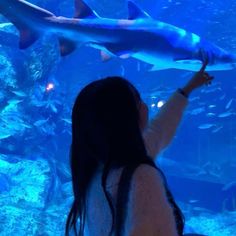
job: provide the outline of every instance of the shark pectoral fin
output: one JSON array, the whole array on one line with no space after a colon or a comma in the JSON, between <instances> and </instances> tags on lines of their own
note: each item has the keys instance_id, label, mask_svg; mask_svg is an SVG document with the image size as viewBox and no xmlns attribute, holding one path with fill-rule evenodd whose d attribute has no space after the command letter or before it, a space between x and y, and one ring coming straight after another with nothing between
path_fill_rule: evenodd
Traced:
<instances>
[{"instance_id":1,"label":"shark pectoral fin","mask_svg":"<svg viewBox=\"0 0 236 236\"><path fill-rule=\"evenodd\" d=\"M105 51L101 50L101 58L103 62L109 61L109 60L114 56L110 54Z\"/></svg>"},{"instance_id":2,"label":"shark pectoral fin","mask_svg":"<svg viewBox=\"0 0 236 236\"><path fill-rule=\"evenodd\" d=\"M32 30L25 27L21 27L23 28L19 28L20 32L20 36L19 47L21 49L25 49L32 45L39 37L38 33L34 31L32 31Z\"/></svg>"},{"instance_id":3,"label":"shark pectoral fin","mask_svg":"<svg viewBox=\"0 0 236 236\"><path fill-rule=\"evenodd\" d=\"M75 0L75 14L74 18L81 18L79 19L88 18L95 18L99 17L97 13L90 8L84 1L80 0Z\"/></svg>"},{"instance_id":4,"label":"shark pectoral fin","mask_svg":"<svg viewBox=\"0 0 236 236\"><path fill-rule=\"evenodd\" d=\"M101 52L101 56L103 61L107 61L111 59L113 57L118 57L124 59L126 59L130 57L131 55L131 51L123 48L123 45L116 45L104 44L104 45L97 43L87 43L87 46L89 46L100 50Z\"/></svg>"},{"instance_id":5,"label":"shark pectoral fin","mask_svg":"<svg viewBox=\"0 0 236 236\"><path fill-rule=\"evenodd\" d=\"M113 55L118 57L122 59L126 59L130 57L131 57L131 56L134 51L132 48L132 50L127 48L122 45L106 45L107 50Z\"/></svg>"},{"instance_id":6,"label":"shark pectoral fin","mask_svg":"<svg viewBox=\"0 0 236 236\"><path fill-rule=\"evenodd\" d=\"M19 45L20 49L24 49L29 47L31 45L38 39L40 34L37 30L36 25L34 21L38 22L42 22L43 19L52 17L56 16L52 13L48 11L26 1L14 0L16 1L0 1L0 6L1 4L0 10L1 14L5 16L10 22L14 24L15 27L19 30L20 34L20 40Z\"/></svg>"},{"instance_id":7,"label":"shark pectoral fin","mask_svg":"<svg viewBox=\"0 0 236 236\"><path fill-rule=\"evenodd\" d=\"M157 71L170 69L173 68L169 65L168 64L164 65L165 64L161 64L159 65L153 65L153 67L148 71Z\"/></svg>"},{"instance_id":8,"label":"shark pectoral fin","mask_svg":"<svg viewBox=\"0 0 236 236\"><path fill-rule=\"evenodd\" d=\"M118 55L116 55L110 52L109 53L105 51L102 50L101 53L101 57L103 62L105 62L113 58L114 57L118 56ZM123 59L127 59L132 56L128 53L126 53L124 54L119 55L119 57L119 58Z\"/></svg>"},{"instance_id":9,"label":"shark pectoral fin","mask_svg":"<svg viewBox=\"0 0 236 236\"><path fill-rule=\"evenodd\" d=\"M151 18L151 16L140 8L133 2L132 1L128 1L128 9L129 15L128 19L131 20L132 20L140 18Z\"/></svg>"},{"instance_id":10,"label":"shark pectoral fin","mask_svg":"<svg viewBox=\"0 0 236 236\"><path fill-rule=\"evenodd\" d=\"M76 43L73 41L69 39L62 37L60 37L59 40L60 50L61 56L66 56L73 52L76 48Z\"/></svg>"}]
</instances>

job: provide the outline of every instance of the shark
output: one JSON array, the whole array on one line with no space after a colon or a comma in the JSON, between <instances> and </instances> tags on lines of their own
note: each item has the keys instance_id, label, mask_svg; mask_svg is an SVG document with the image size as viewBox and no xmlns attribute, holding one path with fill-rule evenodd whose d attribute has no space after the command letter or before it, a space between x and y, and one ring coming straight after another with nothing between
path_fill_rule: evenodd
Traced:
<instances>
[{"instance_id":1,"label":"shark","mask_svg":"<svg viewBox=\"0 0 236 236\"><path fill-rule=\"evenodd\" d=\"M146 63L150 65L151 71L170 69L178 69L192 71L198 71L207 57L208 62L206 70L208 71L231 70L236 68L236 55L231 53L193 33L170 24L153 19L149 14L132 1L128 1L128 17L125 19L113 19L101 17L82 0L75 0L75 12L74 16L70 18L61 16L57 16L51 12L23 0L0 0L0 13L11 22L12 22L19 31L19 48L24 49L28 48L39 39L42 34L48 33L56 35L59 41L59 48L62 56L68 55L81 46L87 46L95 48L101 51L102 60L106 61L114 57L124 58L122 59L133 58Z\"/></svg>"}]
</instances>

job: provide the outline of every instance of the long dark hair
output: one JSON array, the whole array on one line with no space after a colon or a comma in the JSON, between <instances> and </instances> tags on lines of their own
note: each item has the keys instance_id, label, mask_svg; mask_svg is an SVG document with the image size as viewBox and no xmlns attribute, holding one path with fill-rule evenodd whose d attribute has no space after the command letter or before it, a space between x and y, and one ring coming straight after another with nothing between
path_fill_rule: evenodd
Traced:
<instances>
[{"instance_id":1,"label":"long dark hair","mask_svg":"<svg viewBox=\"0 0 236 236\"><path fill-rule=\"evenodd\" d=\"M66 222L66 230L65 234L69 236L69 232L72 227L76 235L84 236L84 230L86 211L86 199L88 186L98 167L103 165L102 180L102 187L112 213L112 222L110 235L115 232L115 236L121 236L126 214L125 210L128 197L129 187L132 175L135 170L140 164L145 163L150 165L159 170L156 166L154 162L147 154L139 124L139 110L138 106L141 101L140 94L132 84L124 78L118 77L110 77L95 81L86 86L80 93L76 99L72 113L72 141L70 155L74 200ZM110 170L121 167L124 167L118 187L117 206L113 205L111 197L106 189L106 182ZM167 188L167 197L175 210L176 209L182 232L183 230L183 219L180 211L173 199ZM78 234L76 224L78 219L80 219L79 230Z\"/></svg>"}]
</instances>

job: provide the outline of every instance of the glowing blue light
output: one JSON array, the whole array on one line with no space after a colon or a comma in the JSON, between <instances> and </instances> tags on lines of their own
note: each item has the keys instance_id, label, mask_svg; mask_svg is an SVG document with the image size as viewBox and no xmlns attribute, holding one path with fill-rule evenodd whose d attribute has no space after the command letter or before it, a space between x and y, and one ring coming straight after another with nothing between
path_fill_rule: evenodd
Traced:
<instances>
[{"instance_id":1,"label":"glowing blue light","mask_svg":"<svg viewBox=\"0 0 236 236\"><path fill-rule=\"evenodd\" d=\"M47 91L49 91L53 89L54 89L54 84L53 83L49 83L46 88Z\"/></svg>"},{"instance_id":2,"label":"glowing blue light","mask_svg":"<svg viewBox=\"0 0 236 236\"><path fill-rule=\"evenodd\" d=\"M182 29L178 29L178 32L181 37L185 37L187 33L186 31Z\"/></svg>"},{"instance_id":3,"label":"glowing blue light","mask_svg":"<svg viewBox=\"0 0 236 236\"><path fill-rule=\"evenodd\" d=\"M192 41L193 45L194 45L200 42L200 37L195 34L192 34Z\"/></svg>"},{"instance_id":4,"label":"glowing blue light","mask_svg":"<svg viewBox=\"0 0 236 236\"><path fill-rule=\"evenodd\" d=\"M160 108L165 104L165 101L160 101L157 103L157 107Z\"/></svg>"}]
</instances>

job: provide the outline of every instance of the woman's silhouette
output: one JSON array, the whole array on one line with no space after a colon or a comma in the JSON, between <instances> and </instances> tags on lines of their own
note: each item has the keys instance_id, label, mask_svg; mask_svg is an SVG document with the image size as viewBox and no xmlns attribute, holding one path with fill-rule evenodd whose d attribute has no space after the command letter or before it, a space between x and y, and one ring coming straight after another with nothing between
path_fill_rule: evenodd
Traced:
<instances>
[{"instance_id":1,"label":"woman's silhouette","mask_svg":"<svg viewBox=\"0 0 236 236\"><path fill-rule=\"evenodd\" d=\"M194 89L206 84L210 84L213 78L204 72L207 62L206 60L199 72L191 79L183 89L178 89L160 110L160 111L148 125L148 110L135 87L125 79L118 77L110 77L93 82L82 89L75 102L72 114L72 141L70 153L74 199L66 224L66 235L68 235L72 227L75 234L81 236L86 234L93 236L107 236L111 235L118 236L170 236L183 235L184 219L168 188L163 174L154 163L157 154L170 143L175 133L188 101L187 97ZM79 228L75 227L78 223Z\"/></svg>"}]
</instances>

